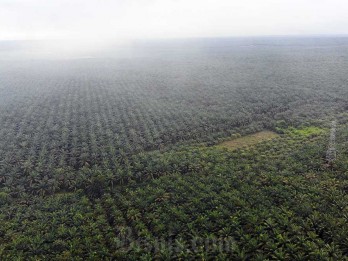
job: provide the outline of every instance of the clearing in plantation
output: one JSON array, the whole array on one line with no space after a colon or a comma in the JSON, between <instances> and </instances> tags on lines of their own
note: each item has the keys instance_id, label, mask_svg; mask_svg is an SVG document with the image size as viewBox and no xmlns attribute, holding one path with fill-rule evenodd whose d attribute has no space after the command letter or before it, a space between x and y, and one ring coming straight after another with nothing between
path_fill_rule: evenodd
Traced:
<instances>
[{"instance_id":1,"label":"clearing in plantation","mask_svg":"<svg viewBox=\"0 0 348 261\"><path fill-rule=\"evenodd\" d=\"M236 149L241 148L247 146L252 146L266 140L270 140L278 137L280 136L276 133L271 131L262 131L260 132L242 137L227 141L225 141L217 146L222 147L230 149Z\"/></svg>"}]
</instances>

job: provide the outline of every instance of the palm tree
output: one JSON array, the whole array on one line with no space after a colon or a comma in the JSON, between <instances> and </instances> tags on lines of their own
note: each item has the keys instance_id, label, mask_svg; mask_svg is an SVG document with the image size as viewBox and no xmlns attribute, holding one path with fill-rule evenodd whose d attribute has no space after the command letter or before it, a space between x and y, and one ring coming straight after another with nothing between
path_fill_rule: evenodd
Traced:
<instances>
[{"instance_id":1,"label":"palm tree","mask_svg":"<svg viewBox=\"0 0 348 261\"><path fill-rule=\"evenodd\" d=\"M109 186L111 186L112 191L114 188L114 184L116 180L117 175L112 170L108 169L107 171L106 169L105 175L104 173L106 182Z\"/></svg>"},{"instance_id":2,"label":"palm tree","mask_svg":"<svg viewBox=\"0 0 348 261\"><path fill-rule=\"evenodd\" d=\"M24 172L24 174L29 174L31 170L32 171L33 170L33 166L34 166L32 161L29 159L25 161L24 162L22 166L22 168Z\"/></svg>"},{"instance_id":3,"label":"palm tree","mask_svg":"<svg viewBox=\"0 0 348 261\"><path fill-rule=\"evenodd\" d=\"M11 196L19 198L24 197L26 191L24 186L20 185L18 185L16 186L11 189L11 193L10 194Z\"/></svg>"}]
</instances>

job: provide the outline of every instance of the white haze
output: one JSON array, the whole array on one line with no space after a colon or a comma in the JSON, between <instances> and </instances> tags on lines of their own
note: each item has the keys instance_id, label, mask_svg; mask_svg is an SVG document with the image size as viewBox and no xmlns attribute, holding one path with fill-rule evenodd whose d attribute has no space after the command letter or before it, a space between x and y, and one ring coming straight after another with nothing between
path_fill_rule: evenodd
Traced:
<instances>
[{"instance_id":1,"label":"white haze","mask_svg":"<svg viewBox=\"0 0 348 261\"><path fill-rule=\"evenodd\" d=\"M111 42L125 43L133 39L176 38L252 36L259 35L336 35L348 34L348 0L342 0L0 0L0 40L52 40L42 48L40 52L73 52L93 48L103 48ZM64 44L54 41L59 39L70 39Z\"/></svg>"},{"instance_id":2,"label":"white haze","mask_svg":"<svg viewBox=\"0 0 348 261\"><path fill-rule=\"evenodd\" d=\"M190 0L0 0L0 39L45 39L68 38L118 39L141 38L196 37L218 37L260 35L343 34L348 34L348 1L344 0Z\"/></svg>"}]
</instances>

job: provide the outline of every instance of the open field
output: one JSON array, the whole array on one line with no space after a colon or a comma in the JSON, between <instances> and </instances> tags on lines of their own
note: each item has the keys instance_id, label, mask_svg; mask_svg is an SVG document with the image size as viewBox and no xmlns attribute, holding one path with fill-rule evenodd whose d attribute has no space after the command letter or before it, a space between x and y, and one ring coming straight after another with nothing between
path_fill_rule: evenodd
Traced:
<instances>
[{"instance_id":1,"label":"open field","mask_svg":"<svg viewBox=\"0 0 348 261\"><path fill-rule=\"evenodd\" d=\"M274 132L270 131L262 131L257 133L238 138L232 139L234 140L225 141L218 145L220 147L231 149L235 149L242 148L248 146L252 146L257 144L263 141L274 139L280 136Z\"/></svg>"}]
</instances>

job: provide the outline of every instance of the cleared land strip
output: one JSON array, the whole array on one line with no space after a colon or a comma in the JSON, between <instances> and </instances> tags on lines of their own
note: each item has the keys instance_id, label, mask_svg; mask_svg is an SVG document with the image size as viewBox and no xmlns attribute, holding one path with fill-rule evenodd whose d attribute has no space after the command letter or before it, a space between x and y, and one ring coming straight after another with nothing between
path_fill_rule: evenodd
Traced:
<instances>
[{"instance_id":1,"label":"cleared land strip","mask_svg":"<svg viewBox=\"0 0 348 261\"><path fill-rule=\"evenodd\" d=\"M260 132L242 137L227 141L225 141L218 145L218 147L222 147L230 149L236 149L241 148L247 146L252 146L266 140L271 140L275 138L277 138L280 136L276 133L271 131L262 131Z\"/></svg>"}]
</instances>

